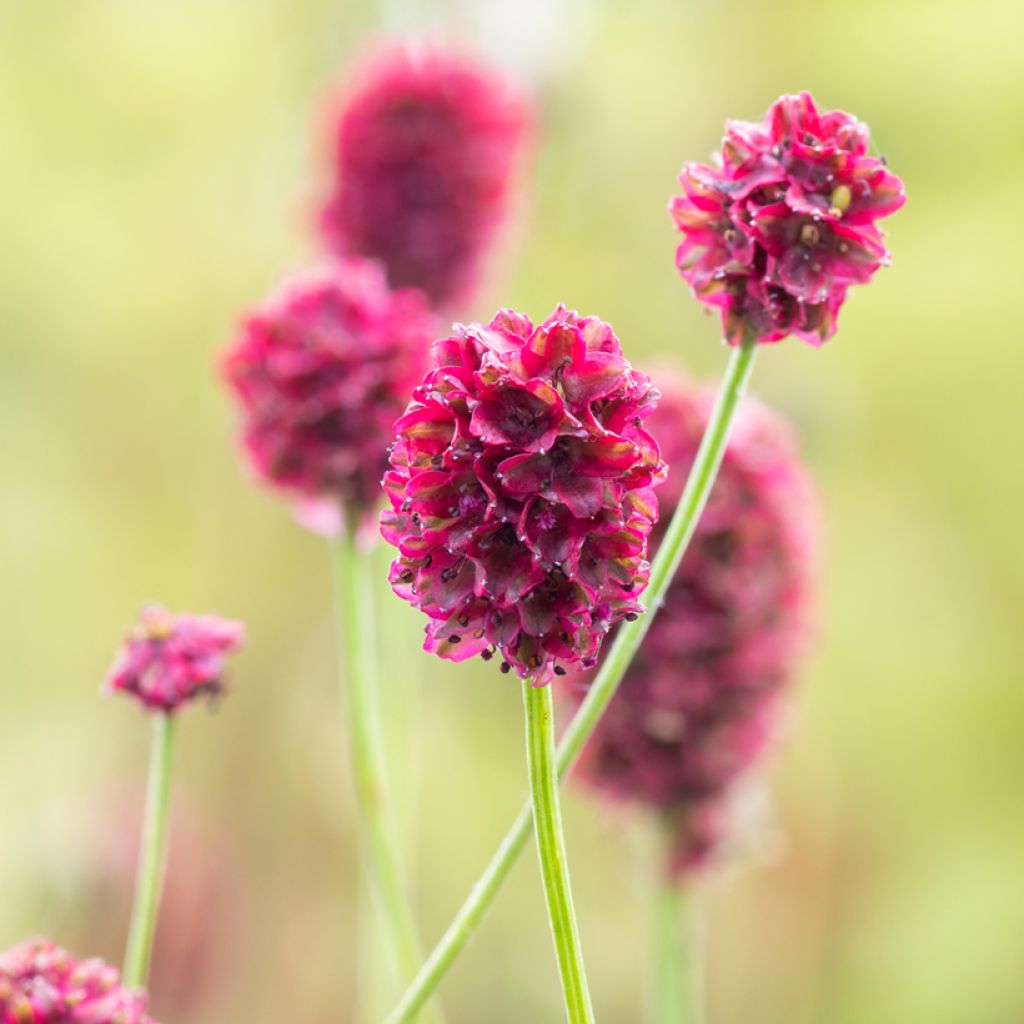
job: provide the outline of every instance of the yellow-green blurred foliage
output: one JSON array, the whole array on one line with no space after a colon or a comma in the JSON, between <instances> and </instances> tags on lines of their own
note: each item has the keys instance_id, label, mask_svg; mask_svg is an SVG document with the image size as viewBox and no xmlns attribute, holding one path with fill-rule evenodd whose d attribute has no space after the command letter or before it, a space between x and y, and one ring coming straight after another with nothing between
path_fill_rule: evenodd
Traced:
<instances>
[{"instance_id":1,"label":"yellow-green blurred foliage","mask_svg":"<svg viewBox=\"0 0 1024 1024\"><path fill-rule=\"evenodd\" d=\"M166 1024L348 1021L368 954L356 941L357 861L346 753L336 710L328 566L324 548L239 469L215 361L241 308L315 253L307 227L317 188L314 119L324 88L372 29L404 19L445 25L533 78L542 114L530 192L477 317L502 303L542 317L557 300L610 320L635 361L671 355L702 376L717 377L726 361L716 330L675 274L667 202L683 159L707 157L727 117L758 117L777 93L803 88L866 119L909 193L909 205L886 225L896 263L847 303L838 337L817 353L794 339L761 354L753 389L795 419L823 494L828 538L817 649L803 670L791 736L771 770L783 843L770 863L740 863L706 885L713 1024L1001 1024L1024 1020L1024 690L1022 686L1024 359L1018 310L1024 213L1024 12L1017 1L717 0L493 4L350 4L317 0L0 0L0 555L2 559L0 734L0 947L32 931L88 943L87 879L100 832L119 827L110 802L142 788L149 731L137 708L96 694L119 637L144 601L244 618L252 639L235 664L235 692L212 714L193 710L182 724L175 800L224 842L237 913L205 1006L172 1017L176 994L156 988L153 1005ZM525 791L519 699L515 682L480 664L453 668L418 653L422 621L387 591L382 550L378 602L392 743L417 761L415 855L424 935L435 938L493 848ZM576 895L599 1018L623 1024L644 1020L649 932L647 843L576 794L566 799ZM558 986L532 849L442 989L452 1023L558 1020ZM118 959L119 933L106 920L88 950Z\"/></svg>"}]
</instances>

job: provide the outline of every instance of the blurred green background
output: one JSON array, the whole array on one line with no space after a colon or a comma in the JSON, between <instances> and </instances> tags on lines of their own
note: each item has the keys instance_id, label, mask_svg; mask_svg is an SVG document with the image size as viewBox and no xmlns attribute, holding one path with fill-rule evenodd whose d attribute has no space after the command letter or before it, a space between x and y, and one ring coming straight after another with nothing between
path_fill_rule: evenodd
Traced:
<instances>
[{"instance_id":1,"label":"blurred green background","mask_svg":"<svg viewBox=\"0 0 1024 1024\"><path fill-rule=\"evenodd\" d=\"M329 577L323 542L295 526L283 504L248 482L232 448L232 414L213 368L241 309L314 254L308 224L320 177L314 125L325 88L372 31L404 24L454 32L533 84L541 126L526 197L487 294L465 319L511 304L540 319L557 300L610 320L634 360L672 356L698 375L716 378L726 362L715 328L676 276L667 202L683 159L707 157L727 117L758 118L777 93L803 88L864 118L910 193L907 207L885 225L896 262L848 302L837 338L817 353L794 339L761 354L753 390L795 419L824 498L827 538L818 645L802 671L791 736L771 768L778 832L767 859L740 861L705 884L712 1024L1016 1024L1024 1019L1024 638L1023 411L1019 315L1024 144L1024 9L1016 2L733 0L392 4L219 0L0 0L0 422L1 450L0 948L36 931L119 961L125 909L102 865L131 862L149 732L135 706L96 695L118 639L145 600L244 618L251 640L234 667L235 691L214 714L191 712L180 733L175 864L196 860L161 944L186 959L156 976L153 1011L167 1024L350 1021L368 952L355 938L358 868L346 756L335 708ZM491 852L525 791L519 696L513 681L479 665L452 667L418 653L422 622L386 590L382 550L378 593L393 744L418 758L415 849L423 934L435 938ZM651 926L643 822L610 820L585 797L566 798L576 895L599 1019L620 1024L644 1020ZM559 990L532 850L442 989L452 1024L559 1020Z\"/></svg>"}]
</instances>

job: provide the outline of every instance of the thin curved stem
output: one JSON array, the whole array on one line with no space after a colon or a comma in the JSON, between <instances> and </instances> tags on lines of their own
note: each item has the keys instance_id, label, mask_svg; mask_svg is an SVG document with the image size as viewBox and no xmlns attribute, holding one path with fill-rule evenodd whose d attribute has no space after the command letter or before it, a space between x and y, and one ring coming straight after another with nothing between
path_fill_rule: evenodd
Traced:
<instances>
[{"instance_id":1,"label":"thin curved stem","mask_svg":"<svg viewBox=\"0 0 1024 1024\"><path fill-rule=\"evenodd\" d=\"M553 699L550 686L535 687L528 679L524 684L524 707L526 722L526 742L532 810L545 898L557 957L568 1021L572 1024L592 1024L594 1018L586 978L578 929L573 904L561 815L555 756Z\"/></svg>"},{"instance_id":2,"label":"thin curved stem","mask_svg":"<svg viewBox=\"0 0 1024 1024\"><path fill-rule=\"evenodd\" d=\"M628 666L644 638L674 576L706 504L726 447L730 426L749 379L757 346L747 344L733 349L718 395L685 487L651 567L650 582L644 595L649 611L634 621L620 624L615 640L592 686L557 747L557 768L560 779L569 771L614 694ZM490 906L528 840L532 826L532 815L528 804L519 813L484 872L385 1024L404 1024L412 1020L447 971Z\"/></svg>"},{"instance_id":3,"label":"thin curved stem","mask_svg":"<svg viewBox=\"0 0 1024 1024\"><path fill-rule=\"evenodd\" d=\"M422 957L402 868L395 826L389 801L384 747L379 718L372 602L373 580L369 556L358 550L353 526L334 544L336 589L339 619L338 654L348 713L349 741L366 868L373 897L380 914L381 930L392 976L399 986L413 977ZM432 1009L422 1016L438 1024L442 1017Z\"/></svg>"},{"instance_id":4,"label":"thin curved stem","mask_svg":"<svg viewBox=\"0 0 1024 1024\"><path fill-rule=\"evenodd\" d=\"M165 867L171 784L175 722L172 714L158 713L153 715L153 734L144 818L136 879L135 896L123 970L123 983L128 988L140 988L147 985Z\"/></svg>"}]
</instances>

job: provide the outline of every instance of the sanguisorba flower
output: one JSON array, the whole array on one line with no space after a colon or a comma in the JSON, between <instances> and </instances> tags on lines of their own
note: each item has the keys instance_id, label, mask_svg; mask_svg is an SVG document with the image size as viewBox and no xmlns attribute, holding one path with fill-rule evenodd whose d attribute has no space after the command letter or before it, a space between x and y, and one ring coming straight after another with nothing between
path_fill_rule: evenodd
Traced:
<instances>
[{"instance_id":1,"label":"sanguisorba flower","mask_svg":"<svg viewBox=\"0 0 1024 1024\"><path fill-rule=\"evenodd\" d=\"M146 1013L147 1001L145 992L123 988L117 969L97 959L79 960L47 939L38 938L25 941L0 954L0 1024L156 1024Z\"/></svg>"},{"instance_id":2,"label":"sanguisorba flower","mask_svg":"<svg viewBox=\"0 0 1024 1024\"><path fill-rule=\"evenodd\" d=\"M578 777L610 795L652 807L669 819L678 835L671 869L681 873L704 862L716 845L727 822L724 802L732 784L755 760L775 734L788 684L805 637L810 582L817 551L817 500L787 424L776 414L749 397L740 411L711 497L660 611L610 705L583 752ZM671 467L663 498L670 503L680 495L713 405L714 391L658 374L656 381L664 396L647 424Z\"/></svg>"},{"instance_id":3,"label":"sanguisorba flower","mask_svg":"<svg viewBox=\"0 0 1024 1024\"><path fill-rule=\"evenodd\" d=\"M393 423L404 409L412 389L425 372L431 340L436 336L433 317L420 294L410 289L390 291L379 265L352 257L289 279L246 319L235 343L226 353L222 365L242 411L242 443L256 474L292 497L301 519L324 532L334 532L345 514L362 521L376 516Z\"/></svg>"},{"instance_id":4,"label":"sanguisorba flower","mask_svg":"<svg viewBox=\"0 0 1024 1024\"><path fill-rule=\"evenodd\" d=\"M395 592L428 615L426 650L454 660L500 653L503 669L542 684L574 663L592 664L610 626L643 610L638 599L648 580L647 539L658 512L652 485L664 473L658 450L642 423L658 399L648 377L631 369L611 328L595 317L583 317L560 306L538 327L523 315L504 309L488 325L457 326L455 335L434 343L434 367L415 391L407 412L395 425L397 434L384 484L391 506L382 516L382 535L400 550L389 576Z\"/></svg>"},{"instance_id":5,"label":"sanguisorba flower","mask_svg":"<svg viewBox=\"0 0 1024 1024\"><path fill-rule=\"evenodd\" d=\"M677 251L677 267L701 302L720 308L725 339L734 346L747 340L772 343L792 333L817 346L835 334L837 317L850 285L866 282L890 258L875 222L899 209L905 200L902 181L887 169L884 159L868 155L868 126L844 111L819 112L808 92L778 98L762 122L730 121L712 164L686 163L680 177L685 194L672 200L669 210L684 238Z\"/></svg>"},{"instance_id":6,"label":"sanguisorba flower","mask_svg":"<svg viewBox=\"0 0 1024 1024\"><path fill-rule=\"evenodd\" d=\"M225 687L224 663L227 655L236 650L244 641L244 628L241 623L209 615L174 614L159 606L152 605L143 608L138 622L126 637L104 684L104 692L129 694L150 711L172 714L182 705L201 697L219 694Z\"/></svg>"},{"instance_id":7,"label":"sanguisorba flower","mask_svg":"<svg viewBox=\"0 0 1024 1024\"><path fill-rule=\"evenodd\" d=\"M330 113L329 132L333 158L331 193L321 212L320 227L327 246L336 253L361 255L382 261L392 287L412 286L422 290L436 308L447 309L467 300L478 279L481 261L507 212L511 182L526 133L526 105L516 90L494 71L464 57L435 48L394 46L374 54Z\"/></svg>"}]
</instances>

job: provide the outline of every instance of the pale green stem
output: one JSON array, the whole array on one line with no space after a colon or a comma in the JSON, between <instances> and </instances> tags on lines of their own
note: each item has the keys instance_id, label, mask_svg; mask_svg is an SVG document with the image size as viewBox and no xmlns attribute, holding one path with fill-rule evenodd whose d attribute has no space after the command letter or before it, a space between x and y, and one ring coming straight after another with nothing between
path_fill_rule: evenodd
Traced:
<instances>
[{"instance_id":1,"label":"pale green stem","mask_svg":"<svg viewBox=\"0 0 1024 1024\"><path fill-rule=\"evenodd\" d=\"M560 779L568 772L614 694L664 598L707 501L726 447L730 425L748 381L757 347L747 343L733 350L718 395L685 487L651 567L650 581L644 596L650 610L635 621L621 624L614 642L596 678L558 746L557 768ZM528 840L533 823L529 803L522 808L494 856L385 1024L403 1024L412 1020L447 971L490 906Z\"/></svg>"},{"instance_id":2,"label":"pale green stem","mask_svg":"<svg viewBox=\"0 0 1024 1024\"><path fill-rule=\"evenodd\" d=\"M359 552L353 526L334 544L336 589L339 619L338 651L340 669L347 701L350 750L366 870L380 916L381 932L393 977L400 986L413 977L421 958L408 891L403 876L396 831L390 807L378 702L372 600L374 585L371 562L366 552ZM424 1019L440 1022L439 1012L424 1011Z\"/></svg>"},{"instance_id":3,"label":"pale green stem","mask_svg":"<svg viewBox=\"0 0 1024 1024\"><path fill-rule=\"evenodd\" d=\"M553 700L550 685L535 687L528 679L524 684L524 707L526 722L526 741L531 801L542 879L569 1024L593 1024L594 1018L586 978L578 929L572 898L567 857L563 832L555 757Z\"/></svg>"},{"instance_id":4,"label":"pale green stem","mask_svg":"<svg viewBox=\"0 0 1024 1024\"><path fill-rule=\"evenodd\" d=\"M654 1024L702 1024L700 961L700 937L697 933L696 904L692 892L688 894L681 882L669 876L663 862L656 865L657 968Z\"/></svg>"},{"instance_id":5,"label":"pale green stem","mask_svg":"<svg viewBox=\"0 0 1024 1024\"><path fill-rule=\"evenodd\" d=\"M147 985L165 866L169 815L175 720L171 714L155 713L153 717L153 734L144 818L136 878L135 896L123 970L123 982L126 988L143 988Z\"/></svg>"}]
</instances>

